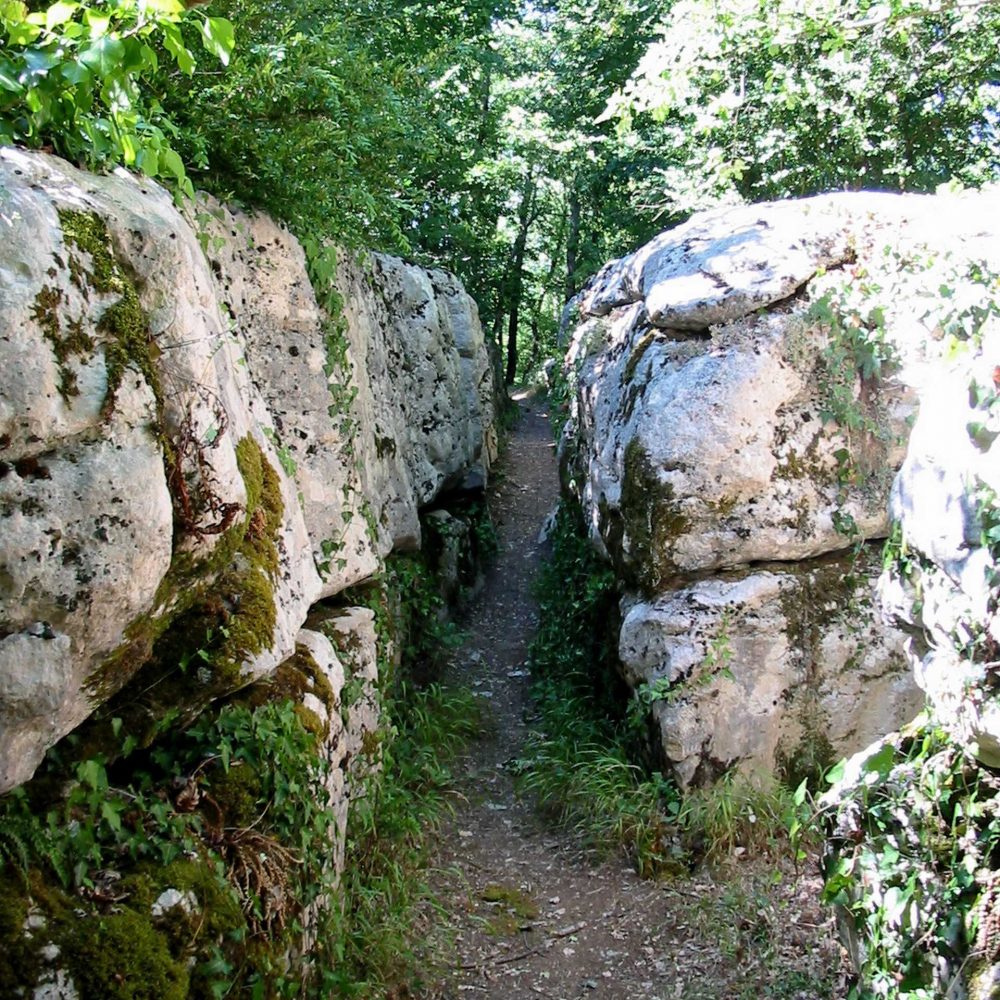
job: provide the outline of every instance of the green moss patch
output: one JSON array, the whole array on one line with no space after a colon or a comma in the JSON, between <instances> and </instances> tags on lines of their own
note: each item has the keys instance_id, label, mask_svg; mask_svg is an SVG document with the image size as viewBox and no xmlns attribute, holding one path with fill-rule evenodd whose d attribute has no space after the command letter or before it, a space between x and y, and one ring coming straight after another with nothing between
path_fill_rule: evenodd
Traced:
<instances>
[{"instance_id":1,"label":"green moss patch","mask_svg":"<svg viewBox=\"0 0 1000 1000\"><path fill-rule=\"evenodd\" d=\"M32 315L52 349L55 356L60 378L59 393L67 403L75 396L79 395L78 379L72 364L73 358L87 358L95 348L94 339L84 332L81 320L62 317L63 298L60 290L51 286L43 286L36 295Z\"/></svg>"},{"instance_id":2,"label":"green moss patch","mask_svg":"<svg viewBox=\"0 0 1000 1000\"><path fill-rule=\"evenodd\" d=\"M659 479L646 451L638 440L633 438L626 447L624 458L621 500L621 528L630 545L627 575L648 591L656 591L675 571L672 552L674 541L689 530L690 521L682 512L671 485Z\"/></svg>"},{"instance_id":3,"label":"green moss patch","mask_svg":"<svg viewBox=\"0 0 1000 1000\"><path fill-rule=\"evenodd\" d=\"M538 917L539 908L532 898L524 891L514 886L497 883L492 883L484 887L479 898L489 905L491 914L487 923L487 931L495 936L508 937L531 928L531 922Z\"/></svg>"},{"instance_id":4,"label":"green moss patch","mask_svg":"<svg viewBox=\"0 0 1000 1000\"><path fill-rule=\"evenodd\" d=\"M188 995L189 976L186 963L171 956L164 937L154 929L151 919L126 908L122 912L77 921L73 930L63 940L67 963L82 1000L184 1000Z\"/></svg>"},{"instance_id":5,"label":"green moss patch","mask_svg":"<svg viewBox=\"0 0 1000 1000\"><path fill-rule=\"evenodd\" d=\"M198 561L185 552L176 556L158 592L152 614L141 616L127 627L123 644L87 679L95 701L102 706L87 727L90 751L114 752L118 744L107 731L110 719L123 718L125 730L144 746L153 739L162 721L178 714L191 719L211 700L242 686L242 665L272 644L276 622L274 583L279 570L278 543L285 513L278 475L268 462L259 444L247 435L235 447L247 495L246 515L224 534L209 557Z\"/></svg>"},{"instance_id":6,"label":"green moss patch","mask_svg":"<svg viewBox=\"0 0 1000 1000\"><path fill-rule=\"evenodd\" d=\"M87 296L91 288L103 295L119 295L118 300L106 309L98 322L97 331L105 337L104 347L107 372L107 390L101 412L106 420L113 412L118 391L129 368L139 371L153 391L158 407L162 406L163 394L155 362L157 353L134 283L114 254L106 224L96 213L65 209L58 212L64 240L69 250L71 280ZM61 384L60 391L65 398L78 392L75 375L67 366L71 356L87 354L94 349L94 340L85 334L79 321L69 324L67 334L61 334L57 309L59 301L48 305L41 321L47 338L53 345L60 368ZM80 252L89 256L89 266L79 257ZM36 301L36 314L41 306Z\"/></svg>"}]
</instances>

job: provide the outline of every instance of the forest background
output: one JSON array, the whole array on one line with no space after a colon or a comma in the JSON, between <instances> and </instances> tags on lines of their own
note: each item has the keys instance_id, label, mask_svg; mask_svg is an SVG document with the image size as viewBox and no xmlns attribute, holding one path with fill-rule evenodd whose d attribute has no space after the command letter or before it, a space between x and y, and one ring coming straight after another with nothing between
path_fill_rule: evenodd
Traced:
<instances>
[{"instance_id":1,"label":"forest background","mask_svg":"<svg viewBox=\"0 0 1000 1000\"><path fill-rule=\"evenodd\" d=\"M561 0L519 3L514 0L211 0L95 0L40 3L0 0L0 142L48 148L92 169L122 164L159 178L181 194L198 188L266 210L285 222L303 241L315 274L334 266L328 246L389 251L457 273L477 300L485 326L504 349L508 383L553 352L563 305L601 265L704 207L845 189L933 190L942 184L980 186L1000 174L1000 3L971 0Z\"/></svg>"}]
</instances>

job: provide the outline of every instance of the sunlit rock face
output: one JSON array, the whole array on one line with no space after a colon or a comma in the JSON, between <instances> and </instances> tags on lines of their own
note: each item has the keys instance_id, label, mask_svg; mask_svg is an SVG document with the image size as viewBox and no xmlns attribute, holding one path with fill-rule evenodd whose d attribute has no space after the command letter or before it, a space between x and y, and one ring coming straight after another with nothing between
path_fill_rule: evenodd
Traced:
<instances>
[{"instance_id":1,"label":"sunlit rock face","mask_svg":"<svg viewBox=\"0 0 1000 1000\"><path fill-rule=\"evenodd\" d=\"M981 293L969 265L997 253L997 194L906 196L860 193L717 210L699 214L627 257L607 265L572 304L576 319L564 369L572 387L570 417L559 449L565 492L579 506L592 541L616 569L625 589L620 655L626 677L649 699L665 755L682 783L709 781L730 768L797 773L820 753L839 757L911 718L924 699L900 653L906 636L881 622L871 597L878 557L843 558L886 537L913 494L937 493L936 510L970 510L959 484L967 469L944 481L934 459L903 458L927 388L944 382L966 302ZM959 375L940 413L917 422L916 443L934 435L939 448L961 431L968 452L967 416L955 409L965 375ZM962 543L973 527L933 528L942 518L926 516L924 533L945 532L932 543L950 549L952 574L981 576L981 566L962 570ZM858 637L865 655L827 655L846 619ZM658 637L641 655L629 637L640 632Z\"/></svg>"},{"instance_id":2,"label":"sunlit rock face","mask_svg":"<svg viewBox=\"0 0 1000 1000\"><path fill-rule=\"evenodd\" d=\"M45 154L0 150L0 733L0 793L30 778L46 749L128 688L124 724L139 738L179 704L186 718L213 699L267 676L296 652L301 628L313 604L377 573L387 552L420 545L419 509L450 490L481 489L495 452L493 372L474 303L452 276L374 254L361 264L342 258L332 285L342 307L331 315L318 305L299 243L272 220L202 200L179 212L163 189L123 172L96 177ZM176 670L186 641L212 655L187 671Z\"/></svg>"}]
</instances>

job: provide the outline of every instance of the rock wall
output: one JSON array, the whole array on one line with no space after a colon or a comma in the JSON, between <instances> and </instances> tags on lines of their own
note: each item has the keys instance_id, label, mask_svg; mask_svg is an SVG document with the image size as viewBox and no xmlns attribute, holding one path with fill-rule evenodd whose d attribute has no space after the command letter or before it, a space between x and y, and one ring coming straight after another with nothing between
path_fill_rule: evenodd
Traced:
<instances>
[{"instance_id":1,"label":"rock wall","mask_svg":"<svg viewBox=\"0 0 1000 1000\"><path fill-rule=\"evenodd\" d=\"M868 995L882 997L930 995L982 1000L996 996L1000 977L997 845L1000 841L1000 707L996 677L1000 647L1000 366L1000 239L996 234L998 198L968 198L981 209L970 268L955 260L932 262L926 285L941 294L929 317L940 335L928 343L926 367L913 382L920 404L906 454L892 487L889 510L895 524L878 590L883 615L906 634L905 658L926 698L926 712L911 724L856 753L823 800L828 837L825 865L827 899L838 906L838 926ZM963 280L952 279L957 262Z\"/></svg>"},{"instance_id":2,"label":"rock wall","mask_svg":"<svg viewBox=\"0 0 1000 1000\"><path fill-rule=\"evenodd\" d=\"M956 310L969 289L969 263L983 258L995 243L996 194L953 196L838 195L703 213L601 271L574 303L577 318L564 369L572 389L571 413L560 447L565 491L582 510L588 532L625 584L620 652L625 675L650 700L666 757L683 784L706 781L730 768L798 773L819 754L835 759L913 717L923 700L902 659L903 632L877 623L870 594L878 559L863 544L890 532L889 491L903 458L920 387L934 378L950 320L930 307L944 286ZM895 514L906 494L896 487Z\"/></svg>"},{"instance_id":3,"label":"rock wall","mask_svg":"<svg viewBox=\"0 0 1000 1000\"><path fill-rule=\"evenodd\" d=\"M202 201L184 219L162 189L124 173L96 178L44 154L0 150L0 291L0 793L29 779L47 749L88 718L94 727L114 721L142 743L168 711L191 717L210 701L269 675L305 645L322 661L336 699L344 682L344 664L303 626L313 605L376 573L387 552L420 546L419 510L449 491L481 489L495 451L492 369L474 304L454 278L382 255L340 263L335 283L344 309L334 318L318 307L299 244L273 221Z\"/></svg>"}]
</instances>

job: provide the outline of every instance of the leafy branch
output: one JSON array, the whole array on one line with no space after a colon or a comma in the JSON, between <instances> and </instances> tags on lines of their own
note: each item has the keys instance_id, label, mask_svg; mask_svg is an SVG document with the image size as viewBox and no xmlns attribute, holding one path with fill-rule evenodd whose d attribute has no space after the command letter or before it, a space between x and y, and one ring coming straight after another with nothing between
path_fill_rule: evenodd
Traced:
<instances>
[{"instance_id":1,"label":"leafy branch","mask_svg":"<svg viewBox=\"0 0 1000 1000\"><path fill-rule=\"evenodd\" d=\"M20 0L0 1L0 143L49 148L92 169L122 165L159 179L186 195L194 194L183 161L170 142L177 131L164 113L156 94L161 58L165 52L183 74L193 76L197 63L181 29L187 24L195 24L204 50L226 65L234 46L234 30L230 21L187 8L178 0L58 0L42 11L32 11Z\"/></svg>"}]
</instances>

